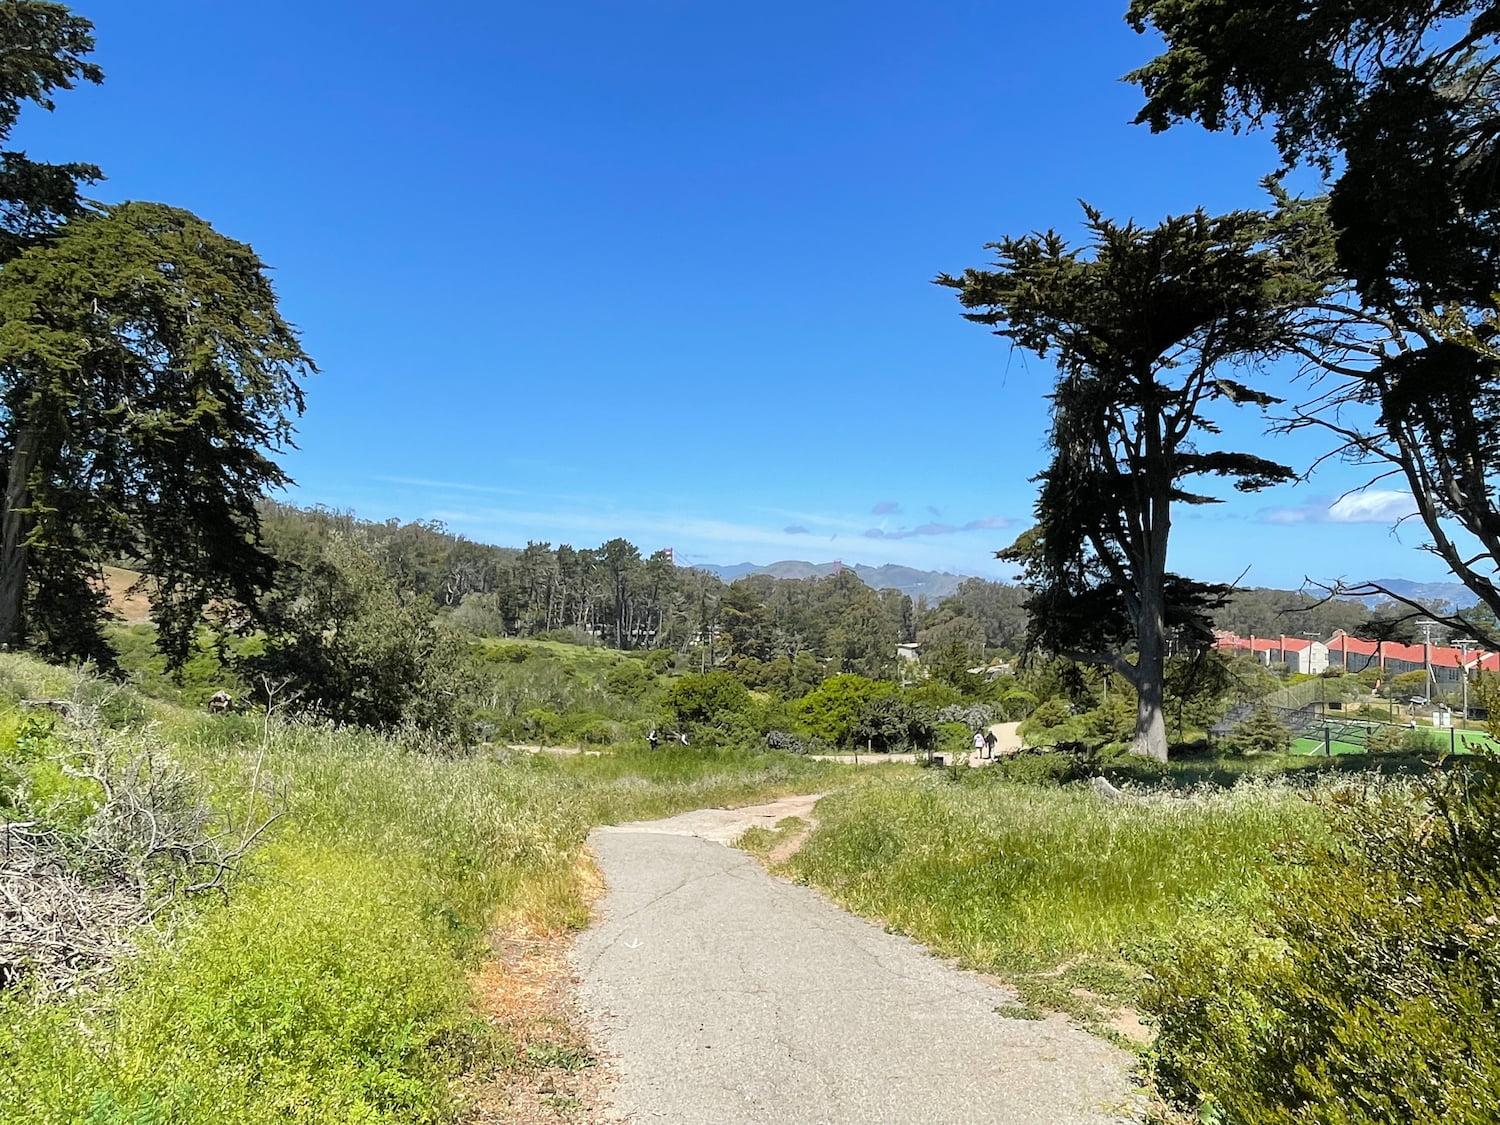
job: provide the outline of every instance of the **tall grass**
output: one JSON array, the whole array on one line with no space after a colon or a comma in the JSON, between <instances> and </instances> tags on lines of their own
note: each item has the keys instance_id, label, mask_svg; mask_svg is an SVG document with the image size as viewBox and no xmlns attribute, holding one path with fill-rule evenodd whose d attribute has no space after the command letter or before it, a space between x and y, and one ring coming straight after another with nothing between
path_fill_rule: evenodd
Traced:
<instances>
[{"instance_id":1,"label":"tall grass","mask_svg":"<svg viewBox=\"0 0 1500 1125\"><path fill-rule=\"evenodd\" d=\"M207 717L158 706L124 719L124 736L143 740L195 770L223 809L239 811L256 765L286 788L284 816L244 867L226 902L205 903L175 933L159 935L107 990L39 1008L0 998L0 1121L59 1123L439 1122L455 1116L451 1079L463 1069L515 1061L471 1013L467 982L489 927L514 921L545 930L584 923L588 911L579 849L593 825L775 795L826 783L830 767L782 756L682 750L571 758L451 759L366 733L315 725L273 724L263 746L261 724L247 716ZM9 696L80 690L59 672L20 658L0 657Z\"/></svg>"},{"instance_id":2,"label":"tall grass","mask_svg":"<svg viewBox=\"0 0 1500 1125\"><path fill-rule=\"evenodd\" d=\"M1160 796L1140 803L1108 802L1082 787L1040 787L993 780L980 775L956 783L933 775L918 782L890 780L839 792L818 805L819 828L792 861L792 870L857 912L872 915L971 966L1007 974L1034 999L1090 1015L1089 1004L1075 1004L1079 991L1114 1000L1129 1000L1153 944L1194 923L1223 925L1245 916L1260 894L1276 847L1319 848L1321 820L1306 801L1284 786L1263 782L1185 797Z\"/></svg>"}]
</instances>

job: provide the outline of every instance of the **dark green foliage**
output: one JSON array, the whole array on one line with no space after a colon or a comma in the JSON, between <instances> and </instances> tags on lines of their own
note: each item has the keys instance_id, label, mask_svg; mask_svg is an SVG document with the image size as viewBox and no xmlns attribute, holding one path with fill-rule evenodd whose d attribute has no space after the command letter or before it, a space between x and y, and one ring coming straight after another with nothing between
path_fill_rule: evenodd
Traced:
<instances>
[{"instance_id":1,"label":"dark green foliage","mask_svg":"<svg viewBox=\"0 0 1500 1125\"><path fill-rule=\"evenodd\" d=\"M334 538L315 563L282 575L277 591L264 608L269 629L263 653L246 660L247 672L259 684L280 684L283 699L342 722L387 729L408 724L444 737L466 739L471 675L465 643L435 618L430 601L398 590L367 551L354 539Z\"/></svg>"},{"instance_id":2,"label":"dark green foliage","mask_svg":"<svg viewBox=\"0 0 1500 1125\"><path fill-rule=\"evenodd\" d=\"M901 752L925 750L933 745L937 733L930 713L897 694L871 697L862 704L849 736L855 746L883 752Z\"/></svg>"},{"instance_id":3,"label":"dark green foliage","mask_svg":"<svg viewBox=\"0 0 1500 1125\"><path fill-rule=\"evenodd\" d=\"M1449 735L1445 732L1440 732L1430 728L1381 724L1372 728L1366 738L1365 747L1370 753L1394 753L1434 755L1446 751L1449 746Z\"/></svg>"},{"instance_id":4,"label":"dark green foliage","mask_svg":"<svg viewBox=\"0 0 1500 1125\"><path fill-rule=\"evenodd\" d=\"M301 411L300 378L312 368L292 329L282 320L263 265L248 246L225 238L188 212L145 202L100 209L79 199L79 187L102 178L93 164L41 164L16 151L0 150L0 551L0 645L37 643L56 656L113 662L99 625L106 605L97 580L106 559L129 558L150 577L159 643L173 666L184 662L205 609L246 610L270 584L271 563L257 545L256 498L287 480L268 455L289 443L292 417ZM7 139L27 103L50 110L55 92L103 78L87 57L94 48L93 25L58 3L9 0L0 6L0 143Z\"/></svg>"},{"instance_id":5,"label":"dark green foliage","mask_svg":"<svg viewBox=\"0 0 1500 1125\"><path fill-rule=\"evenodd\" d=\"M999 759L989 768L995 779L1024 784L1047 786L1060 786L1084 780L1090 775L1080 755L1061 751L1049 751L1043 752L1027 751Z\"/></svg>"},{"instance_id":6,"label":"dark green foliage","mask_svg":"<svg viewBox=\"0 0 1500 1125\"><path fill-rule=\"evenodd\" d=\"M1233 0L1133 0L1128 17L1138 30L1153 29L1165 42L1165 51L1131 76L1147 97L1138 119L1157 130L1192 119L1213 130L1271 125L1285 163L1312 162L1330 186L1325 216L1309 223L1305 248L1341 274L1339 300L1321 302L1304 316L1305 355L1333 376L1299 412L1295 426L1320 427L1348 458L1369 463L1411 490L1435 552L1493 614L1500 611L1500 588L1493 575L1500 556L1500 364L1494 296L1500 289L1500 139L1500 15L1491 0L1285 0L1247 5ZM1449 622L1493 648L1500 638L1485 622L1450 617ZM1368 583L1351 589L1362 594L1388 592Z\"/></svg>"},{"instance_id":7,"label":"dark green foliage","mask_svg":"<svg viewBox=\"0 0 1500 1125\"><path fill-rule=\"evenodd\" d=\"M1225 604L1213 612L1214 627L1243 636L1274 637L1284 634L1297 636L1314 631L1325 638L1340 629L1357 636L1371 617L1371 611L1362 602L1346 599L1323 600L1307 592L1252 588L1237 588L1229 596Z\"/></svg>"},{"instance_id":8,"label":"dark green foliage","mask_svg":"<svg viewBox=\"0 0 1500 1125\"><path fill-rule=\"evenodd\" d=\"M522 550L473 543L434 523L371 522L326 509L300 509L267 501L260 506L265 538L277 558L296 562L314 558L332 535L358 533L398 586L429 597L440 606L453 607L454 624L478 636L555 637L577 643L603 643L630 651L677 650L685 668L732 667L749 685L785 698L799 697L832 671L882 675L893 670L895 644L910 638L913 627L911 600L901 593L870 590L851 569L823 578L784 581L758 575L727 586L707 572L675 567L661 551L643 559L638 549L620 538L591 549L531 542Z\"/></svg>"},{"instance_id":9,"label":"dark green foliage","mask_svg":"<svg viewBox=\"0 0 1500 1125\"><path fill-rule=\"evenodd\" d=\"M619 662L605 675L604 684L607 691L623 699L638 701L654 687L656 677L642 663L632 662Z\"/></svg>"},{"instance_id":10,"label":"dark green foliage","mask_svg":"<svg viewBox=\"0 0 1500 1125\"><path fill-rule=\"evenodd\" d=\"M1246 721L1234 729L1224 740L1223 749L1229 754L1281 754L1289 752L1292 740L1291 733L1277 715L1267 707L1258 707Z\"/></svg>"},{"instance_id":11,"label":"dark green foliage","mask_svg":"<svg viewBox=\"0 0 1500 1125\"><path fill-rule=\"evenodd\" d=\"M54 109L53 92L71 89L81 81L97 83L103 80L102 70L87 59L95 47L91 22L70 12L64 5L36 0L8 0L0 9L0 130L0 144L8 139L26 103L48 110ZM78 194L80 185L94 183L103 177L98 167L77 162L59 165L35 162L21 152L0 149L0 265L52 235L62 222L81 213L83 206Z\"/></svg>"},{"instance_id":12,"label":"dark green foliage","mask_svg":"<svg viewBox=\"0 0 1500 1125\"><path fill-rule=\"evenodd\" d=\"M288 445L302 398L299 380L312 367L290 326L281 317L264 266L250 247L226 238L185 210L134 202L70 221L51 243L27 251L0 270L0 411L5 435L0 450L8 475L5 563L15 602L0 601L0 640L19 640L22 609L45 646L59 656L109 658L99 627L101 600L95 585L103 561L116 557L132 558L151 579L152 609L164 653L181 663L208 607L253 607L272 580L272 560L257 544L257 502L263 490L288 480L268 453Z\"/></svg>"},{"instance_id":13,"label":"dark green foliage","mask_svg":"<svg viewBox=\"0 0 1500 1125\"><path fill-rule=\"evenodd\" d=\"M943 600L922 623L923 630L935 629L947 620L958 619L976 624L980 631L980 648L1011 653L1018 652L1024 645L1027 627L1026 592L1019 586L973 578L963 581L956 592Z\"/></svg>"},{"instance_id":14,"label":"dark green foliage","mask_svg":"<svg viewBox=\"0 0 1500 1125\"><path fill-rule=\"evenodd\" d=\"M1141 697L1134 739L1138 752L1164 759L1167 745L1162 710L1165 650L1168 633L1178 633L1190 647L1209 643L1209 616L1229 591L1168 573L1167 558L1173 505L1220 502L1202 490L1203 479L1217 476L1248 492L1292 478L1290 469L1252 453L1209 449L1206 441L1218 432L1212 408L1270 404L1274 399L1229 376L1232 369L1288 350L1287 310L1309 296L1280 256L1281 220L1256 212L1172 217L1153 229L1111 222L1089 208L1090 247L1083 253L1054 232L995 242L996 267L937 279L957 291L967 317L1039 356L1052 356L1059 373L1053 392L1052 461L1041 475L1035 527L1002 556L1025 567L1032 646L1111 667L1134 686ZM1127 645L1137 652L1133 663L1123 659Z\"/></svg>"},{"instance_id":15,"label":"dark green foliage","mask_svg":"<svg viewBox=\"0 0 1500 1125\"><path fill-rule=\"evenodd\" d=\"M730 673L715 670L706 673L685 675L673 681L665 693L665 706L675 722L684 727L728 727L751 708L752 700L748 689Z\"/></svg>"},{"instance_id":16,"label":"dark green foliage","mask_svg":"<svg viewBox=\"0 0 1500 1125\"><path fill-rule=\"evenodd\" d=\"M1224 935L1184 943L1154 971L1145 999L1158 1028L1153 1067L1159 1088L1188 1106L1207 1101L1211 1120L1280 1123L1320 1120L1343 1122L1486 1123L1500 1119L1500 943L1495 940L1500 904L1500 777L1488 762L1427 777L1418 800L1394 790L1332 804L1335 853L1281 874L1254 941L1225 941Z\"/></svg>"}]
</instances>

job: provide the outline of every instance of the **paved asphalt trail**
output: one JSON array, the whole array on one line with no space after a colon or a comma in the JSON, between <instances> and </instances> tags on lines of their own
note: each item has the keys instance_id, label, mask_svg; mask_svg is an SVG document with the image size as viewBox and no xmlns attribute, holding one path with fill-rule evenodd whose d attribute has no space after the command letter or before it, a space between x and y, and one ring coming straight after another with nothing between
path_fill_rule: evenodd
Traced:
<instances>
[{"instance_id":1,"label":"paved asphalt trail","mask_svg":"<svg viewBox=\"0 0 1500 1125\"><path fill-rule=\"evenodd\" d=\"M1133 1105L1127 1054L1055 1018L1035 1021L1002 1018L994 1008L1015 999L1004 987L940 961L916 944L844 912L812 891L772 877L751 857L726 845L752 824L773 824L783 816L807 814L815 798L795 798L754 809L704 810L668 820L600 829L590 839L607 884L598 922L577 941L571 956L594 1041L614 1070L613 1120L674 1123L989 1122L1042 1125L1131 1121Z\"/></svg>"}]
</instances>

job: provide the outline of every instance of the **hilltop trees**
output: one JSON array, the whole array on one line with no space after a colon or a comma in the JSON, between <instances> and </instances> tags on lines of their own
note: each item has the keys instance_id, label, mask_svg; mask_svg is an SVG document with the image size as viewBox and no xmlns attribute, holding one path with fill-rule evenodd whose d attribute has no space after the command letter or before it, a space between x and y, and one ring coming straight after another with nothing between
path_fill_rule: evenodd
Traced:
<instances>
[{"instance_id":1,"label":"hilltop trees","mask_svg":"<svg viewBox=\"0 0 1500 1125\"><path fill-rule=\"evenodd\" d=\"M1191 119L1212 130L1270 125L1285 163L1309 162L1329 180L1328 217L1348 291L1309 310L1307 358L1326 374L1315 401L1299 411L1298 424L1326 429L1342 454L1371 464L1409 487L1434 551L1492 612L1500 612L1500 342L1496 303L1500 274L1500 16L1492 0L1397 0L1356 5L1345 0L1294 0L1249 5L1233 0L1132 0L1128 18L1138 30L1153 29L1165 39L1166 51L1130 76L1146 95L1137 120L1158 131ZM1500 633L1478 621L1447 617L1447 623L1492 646L1500 646ZM1423 607L1375 586L1355 591L1385 593L1418 614Z\"/></svg>"},{"instance_id":2,"label":"hilltop trees","mask_svg":"<svg viewBox=\"0 0 1500 1125\"><path fill-rule=\"evenodd\" d=\"M995 267L937 279L956 291L968 318L1040 356L1054 355L1058 378L1053 390L1052 461L1041 475L1035 526L1005 556L1025 566L1032 643L1049 651L1113 668L1135 688L1138 698L1133 750L1163 760L1167 752L1163 704L1166 646L1169 633L1199 645L1209 641L1208 613L1227 591L1172 574L1167 568L1173 506L1218 502L1195 488L1204 476L1221 477L1245 492L1292 478L1290 469L1250 453L1204 448L1218 430L1210 412L1215 404L1267 406L1274 399L1230 377L1229 369L1286 349L1288 307L1306 297L1303 284L1274 251L1283 230L1294 227L1296 205L1284 200L1285 216L1246 212L1214 217L1201 212L1169 219L1153 229L1116 223L1089 209L1090 252L1071 247L1055 232L1000 241Z\"/></svg>"}]
</instances>

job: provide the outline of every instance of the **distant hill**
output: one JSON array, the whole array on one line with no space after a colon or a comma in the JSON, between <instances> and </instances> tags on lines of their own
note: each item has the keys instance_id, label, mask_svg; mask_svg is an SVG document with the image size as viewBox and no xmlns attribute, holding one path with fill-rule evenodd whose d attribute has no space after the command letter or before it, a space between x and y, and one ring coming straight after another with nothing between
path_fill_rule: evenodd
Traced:
<instances>
[{"instance_id":1,"label":"distant hill","mask_svg":"<svg viewBox=\"0 0 1500 1125\"><path fill-rule=\"evenodd\" d=\"M1422 582L1393 578L1381 578L1371 582L1402 596L1424 603L1438 601L1446 602L1456 610L1464 609L1477 604L1479 600L1476 594L1463 584L1455 582ZM1370 605L1378 604L1385 599L1378 595L1359 599Z\"/></svg>"},{"instance_id":2,"label":"distant hill","mask_svg":"<svg viewBox=\"0 0 1500 1125\"><path fill-rule=\"evenodd\" d=\"M875 589L896 589L913 598L924 597L930 602L935 602L954 593L967 576L935 571L928 571L892 564L875 567L861 564L843 566L852 571L867 585ZM787 560L765 565L746 563L728 565L700 564L694 568L713 574L728 583L749 575L764 574L781 579L804 579L832 575L841 563L814 563L798 560Z\"/></svg>"}]
</instances>

